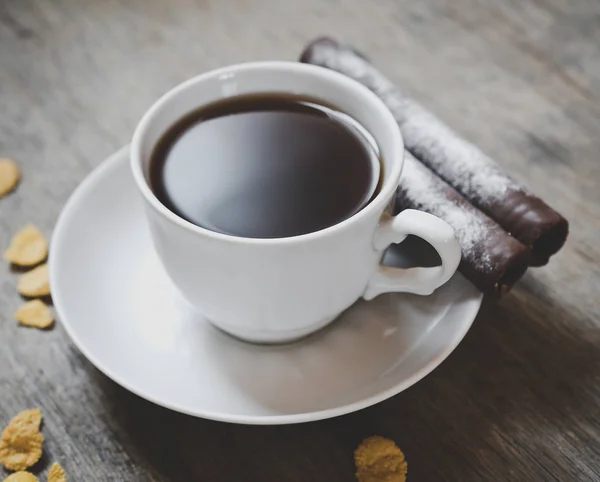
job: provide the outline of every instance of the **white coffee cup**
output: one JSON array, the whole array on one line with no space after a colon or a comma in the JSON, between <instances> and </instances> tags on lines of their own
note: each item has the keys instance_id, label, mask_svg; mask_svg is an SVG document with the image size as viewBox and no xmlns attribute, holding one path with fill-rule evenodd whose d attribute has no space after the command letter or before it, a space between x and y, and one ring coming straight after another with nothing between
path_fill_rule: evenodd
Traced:
<instances>
[{"instance_id":1,"label":"white coffee cup","mask_svg":"<svg viewBox=\"0 0 600 482\"><path fill-rule=\"evenodd\" d=\"M394 217L388 214L401 176L404 148L399 128L392 115L379 98L362 85L340 74L320 67L298 63L274 61L239 64L206 73L177 86L158 100L143 117L135 131L131 147L131 164L136 184L143 197L153 242L167 273L186 299L213 324L236 337L255 342L286 342L305 336L325 326L360 298L370 299L384 292L404 292L427 295L446 282L457 269L460 259L460 248L451 227L442 220L424 212L407 210ZM304 95L334 106L353 117L367 129L376 140L383 162L384 179L378 195L364 208L344 221L323 230L298 236L278 239L263 239L236 237L211 231L190 223L169 210L156 198L148 183L149 162L154 146L165 131L182 117L202 106L227 97L258 93L288 93ZM435 248L441 257L442 266L404 269L382 266L381 261L385 249L392 243L400 243L409 233L423 238Z\"/></svg>"}]
</instances>

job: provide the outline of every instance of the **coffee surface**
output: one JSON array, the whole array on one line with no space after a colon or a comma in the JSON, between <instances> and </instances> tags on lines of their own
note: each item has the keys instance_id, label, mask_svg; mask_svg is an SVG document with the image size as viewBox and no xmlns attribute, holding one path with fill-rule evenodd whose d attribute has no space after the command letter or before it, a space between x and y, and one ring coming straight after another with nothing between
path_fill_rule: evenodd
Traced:
<instances>
[{"instance_id":1,"label":"coffee surface","mask_svg":"<svg viewBox=\"0 0 600 482\"><path fill-rule=\"evenodd\" d=\"M374 195L374 188L379 180L379 166L378 149L368 132L352 118L338 111L308 100L289 96L256 95L230 98L211 104L191 113L172 126L157 143L150 162L150 185L158 199L173 212L192 223L213 231L236 236L258 238L281 238L314 232L339 223L362 209Z\"/></svg>"}]
</instances>

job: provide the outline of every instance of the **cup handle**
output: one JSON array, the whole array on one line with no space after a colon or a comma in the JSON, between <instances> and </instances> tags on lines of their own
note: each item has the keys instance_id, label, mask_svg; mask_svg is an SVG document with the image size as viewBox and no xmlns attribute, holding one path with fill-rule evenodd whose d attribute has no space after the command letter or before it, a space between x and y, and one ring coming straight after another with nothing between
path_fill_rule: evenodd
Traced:
<instances>
[{"instance_id":1,"label":"cup handle","mask_svg":"<svg viewBox=\"0 0 600 482\"><path fill-rule=\"evenodd\" d=\"M421 238L430 243L438 253L442 261L442 265L434 267L415 267L406 269L386 266L380 264L371 278L363 295L365 299L369 300L385 292L404 292L422 295L428 295L450 279L458 267L461 259L461 248L454 234L453 228L446 222L430 214L418 210L407 209L394 217L386 216L378 226L374 239L375 250L382 251L391 244L400 243L410 234Z\"/></svg>"}]
</instances>

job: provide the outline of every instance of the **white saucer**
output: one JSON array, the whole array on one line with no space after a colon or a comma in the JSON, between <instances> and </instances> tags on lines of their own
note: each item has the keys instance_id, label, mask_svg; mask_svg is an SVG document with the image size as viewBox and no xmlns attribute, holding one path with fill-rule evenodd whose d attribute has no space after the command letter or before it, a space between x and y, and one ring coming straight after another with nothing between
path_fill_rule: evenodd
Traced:
<instances>
[{"instance_id":1,"label":"white saucer","mask_svg":"<svg viewBox=\"0 0 600 482\"><path fill-rule=\"evenodd\" d=\"M142 397L165 407L192 415L222 421L252 424L282 424L312 421L349 413L372 405L399 393L428 374L446 358L462 339L473 322L481 302L482 295L459 274L432 296L383 295L370 302L359 302L327 329L299 342L282 346L258 346L239 341L215 329L183 300L167 278L154 252L146 227L142 205L129 170L128 151L126 147L101 164L74 192L60 216L51 245L50 264L53 299L60 320L75 344L96 367L119 384Z\"/></svg>"}]
</instances>

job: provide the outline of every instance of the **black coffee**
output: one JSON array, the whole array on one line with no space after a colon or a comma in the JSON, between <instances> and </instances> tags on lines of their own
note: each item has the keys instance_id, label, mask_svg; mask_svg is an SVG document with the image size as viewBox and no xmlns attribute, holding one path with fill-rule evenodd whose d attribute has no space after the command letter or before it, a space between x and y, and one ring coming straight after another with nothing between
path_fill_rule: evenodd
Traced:
<instances>
[{"instance_id":1,"label":"black coffee","mask_svg":"<svg viewBox=\"0 0 600 482\"><path fill-rule=\"evenodd\" d=\"M151 187L163 204L175 213L193 223L210 230L237 236L259 238L274 238L294 236L320 230L340 222L362 209L374 195L373 185L378 184L377 171L373 166L379 166L378 149L367 132L353 119L342 113L309 100L291 96L255 95L237 97L217 102L195 111L172 126L158 142L152 155L150 174Z\"/></svg>"}]
</instances>

